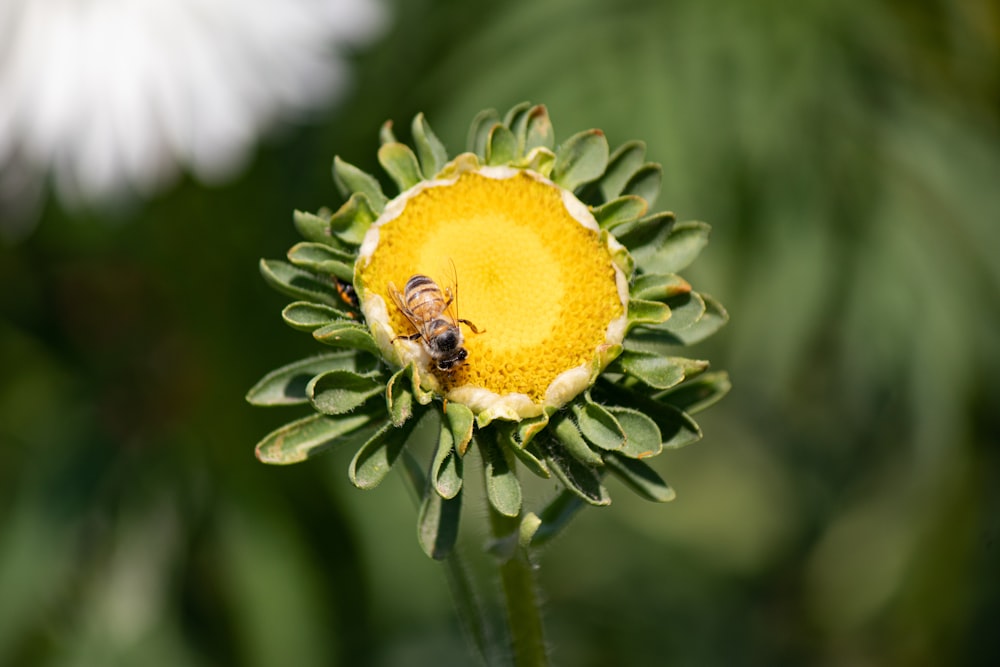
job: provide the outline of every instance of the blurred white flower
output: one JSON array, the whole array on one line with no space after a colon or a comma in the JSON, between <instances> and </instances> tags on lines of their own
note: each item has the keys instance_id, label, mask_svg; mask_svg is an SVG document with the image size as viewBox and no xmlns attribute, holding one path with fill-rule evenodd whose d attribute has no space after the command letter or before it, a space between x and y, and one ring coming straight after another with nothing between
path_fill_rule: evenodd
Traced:
<instances>
[{"instance_id":1,"label":"blurred white flower","mask_svg":"<svg viewBox=\"0 0 1000 667\"><path fill-rule=\"evenodd\" d=\"M147 195L169 184L180 169L187 169L202 181L212 182L230 176L244 164L258 137L278 120L331 104L343 89L347 73L342 51L371 39L383 23L383 7L374 0L3 0L0 4L0 209L14 217L12 207L41 191L41 178L50 173L55 189L65 204L98 203L133 194ZM0 221L0 231L12 234L9 222Z\"/></svg>"}]
</instances>

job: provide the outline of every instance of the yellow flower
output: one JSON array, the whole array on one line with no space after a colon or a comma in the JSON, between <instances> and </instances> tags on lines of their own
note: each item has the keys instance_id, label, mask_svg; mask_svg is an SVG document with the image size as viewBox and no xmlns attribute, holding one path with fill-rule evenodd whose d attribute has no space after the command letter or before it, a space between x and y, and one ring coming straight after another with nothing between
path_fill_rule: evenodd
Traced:
<instances>
[{"instance_id":1,"label":"yellow flower","mask_svg":"<svg viewBox=\"0 0 1000 667\"><path fill-rule=\"evenodd\" d=\"M608 472L650 501L670 501L674 492L644 460L702 437L691 415L719 399L730 387L725 372L707 373L708 362L676 356L676 347L700 341L727 322L724 308L678 275L707 243L708 225L676 221L670 212L647 214L660 186L661 167L646 161L644 144L628 141L612 153L601 131L580 132L556 147L546 108L522 103L501 117L489 110L473 120L469 150L451 160L421 114L411 124L414 150L396 140L390 124L382 126L379 161L401 191L390 200L374 177L337 158L333 178L348 200L337 212L295 213L295 225L307 240L289 250L288 261L261 260L262 274L273 286L297 299L282 311L285 322L340 350L295 362L266 375L247 395L255 405L311 404L314 413L275 430L258 444L257 457L268 463L294 463L336 445L359 445L349 476L361 489L376 486L401 457L424 494L419 520L421 545L434 558L446 556L456 536L465 454L473 443L483 459L489 503L502 515L522 518L519 540L538 544L552 535L582 502L602 506L611 502L602 481ZM533 474L560 479L566 490L539 512L523 512L517 462ZM436 439L435 453L427 466L416 465L406 450L413 439Z\"/></svg>"}]
</instances>

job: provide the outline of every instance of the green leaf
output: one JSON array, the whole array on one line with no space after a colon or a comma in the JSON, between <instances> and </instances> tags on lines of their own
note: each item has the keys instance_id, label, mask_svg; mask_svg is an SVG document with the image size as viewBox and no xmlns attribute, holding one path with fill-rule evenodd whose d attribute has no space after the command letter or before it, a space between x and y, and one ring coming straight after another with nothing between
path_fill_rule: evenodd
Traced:
<instances>
[{"instance_id":1,"label":"green leaf","mask_svg":"<svg viewBox=\"0 0 1000 667\"><path fill-rule=\"evenodd\" d=\"M588 504L602 506L610 504L611 500L609 495L601 482L601 475L592 467L581 463L571 456L562 456L555 447L548 445L545 450L545 460L555 476L561 481L566 488Z\"/></svg>"},{"instance_id":2,"label":"green leaf","mask_svg":"<svg viewBox=\"0 0 1000 667\"><path fill-rule=\"evenodd\" d=\"M417 526L419 543L424 552L430 557L436 560L443 560L449 556L457 540L461 510L461 492L448 499L443 498L429 486L425 490L418 514Z\"/></svg>"},{"instance_id":3,"label":"green leaf","mask_svg":"<svg viewBox=\"0 0 1000 667\"><path fill-rule=\"evenodd\" d=\"M432 130L422 112L416 115L412 122L411 132L423 175L429 179L433 178L444 166L448 162L447 150Z\"/></svg>"},{"instance_id":4,"label":"green leaf","mask_svg":"<svg viewBox=\"0 0 1000 667\"><path fill-rule=\"evenodd\" d=\"M487 143L485 160L488 165L500 165L507 164L515 160L517 156L517 141L513 134L508 128L503 125L498 124L493 126L489 134Z\"/></svg>"},{"instance_id":5,"label":"green leaf","mask_svg":"<svg viewBox=\"0 0 1000 667\"><path fill-rule=\"evenodd\" d=\"M556 160L553 168L552 179L555 183L571 191L582 185L594 180L602 175L608 163L608 145L606 137L600 130L593 129L578 133L565 141L556 151Z\"/></svg>"},{"instance_id":6,"label":"green leaf","mask_svg":"<svg viewBox=\"0 0 1000 667\"><path fill-rule=\"evenodd\" d=\"M667 403L688 414L694 414L708 407L717 402L731 390L731 382L725 370L704 374L669 391L656 396L657 400Z\"/></svg>"},{"instance_id":7,"label":"green leaf","mask_svg":"<svg viewBox=\"0 0 1000 667\"><path fill-rule=\"evenodd\" d=\"M376 214L381 212L388 200L382 190L381 186L376 178L351 164L343 161L337 155L334 159L333 170L334 182L344 197L349 197L354 193L362 193L366 196Z\"/></svg>"},{"instance_id":8,"label":"green leaf","mask_svg":"<svg viewBox=\"0 0 1000 667\"><path fill-rule=\"evenodd\" d=\"M396 143L397 141L393 129L393 120L386 120L379 129L379 138L380 146L391 143Z\"/></svg>"},{"instance_id":9,"label":"green leaf","mask_svg":"<svg viewBox=\"0 0 1000 667\"><path fill-rule=\"evenodd\" d=\"M451 431L455 446L460 456L464 456L472 439L475 417L471 409L463 404L451 402L447 406L444 412L448 427Z\"/></svg>"},{"instance_id":10,"label":"green leaf","mask_svg":"<svg viewBox=\"0 0 1000 667\"><path fill-rule=\"evenodd\" d=\"M672 212L659 212L633 222L622 225L615 230L615 237L635 254L637 263L644 266L644 270L650 273L657 273L656 268L646 268L643 262L653 256L669 235L670 231L677 222Z\"/></svg>"},{"instance_id":11,"label":"green leaf","mask_svg":"<svg viewBox=\"0 0 1000 667\"><path fill-rule=\"evenodd\" d=\"M362 489L370 489L376 487L385 477L398 459L409 436L416 422L412 420L398 428L388 421L377 431L370 438L356 453L349 466L349 478L354 485Z\"/></svg>"},{"instance_id":12,"label":"green leaf","mask_svg":"<svg viewBox=\"0 0 1000 667\"><path fill-rule=\"evenodd\" d=\"M545 105L536 105L529 112L526 119L526 129L524 141L521 147L521 153L527 155L534 149L543 148L549 151L554 147L554 130Z\"/></svg>"},{"instance_id":13,"label":"green leaf","mask_svg":"<svg viewBox=\"0 0 1000 667\"><path fill-rule=\"evenodd\" d=\"M410 386L410 375L407 367L403 367L394 373L387 382L386 393L387 407L392 425L399 427L413 416L414 395Z\"/></svg>"},{"instance_id":14,"label":"green leaf","mask_svg":"<svg viewBox=\"0 0 1000 667\"><path fill-rule=\"evenodd\" d=\"M610 157L606 170L602 178L598 182L604 201L610 201L620 196L623 192L626 185L638 169L645 163L646 145L640 141L629 141L618 147Z\"/></svg>"},{"instance_id":15,"label":"green leaf","mask_svg":"<svg viewBox=\"0 0 1000 667\"><path fill-rule=\"evenodd\" d=\"M282 318L290 327L303 331L311 332L333 321L345 319L349 315L344 311L330 306L304 301L296 301L285 307L282 311Z\"/></svg>"},{"instance_id":16,"label":"green leaf","mask_svg":"<svg viewBox=\"0 0 1000 667\"><path fill-rule=\"evenodd\" d=\"M649 414L655 421L660 430L664 448L671 449L678 449L698 441L702 436L702 431L696 422L686 413L671 406L658 402L661 409Z\"/></svg>"},{"instance_id":17,"label":"green leaf","mask_svg":"<svg viewBox=\"0 0 1000 667\"><path fill-rule=\"evenodd\" d=\"M645 200L637 196L629 195L612 200L594 209L593 214L601 228L611 231L627 223L633 222L645 215L649 205Z\"/></svg>"},{"instance_id":18,"label":"green leaf","mask_svg":"<svg viewBox=\"0 0 1000 667\"><path fill-rule=\"evenodd\" d=\"M663 301L670 298L689 293L692 286L683 278L676 274L644 274L636 277L630 291L632 298L659 301Z\"/></svg>"},{"instance_id":19,"label":"green leaf","mask_svg":"<svg viewBox=\"0 0 1000 667\"><path fill-rule=\"evenodd\" d=\"M669 233L657 247L651 248L649 252L635 258L647 273L676 273L687 267L708 243L710 231L710 225L697 221L687 221L674 224Z\"/></svg>"},{"instance_id":20,"label":"green leaf","mask_svg":"<svg viewBox=\"0 0 1000 667\"><path fill-rule=\"evenodd\" d=\"M345 436L368 423L371 419L371 415L354 415L335 418L319 414L314 414L305 418L286 424L267 435L256 445L255 452L257 458L263 463L284 465L300 462L338 445L346 444L350 439Z\"/></svg>"},{"instance_id":21,"label":"green leaf","mask_svg":"<svg viewBox=\"0 0 1000 667\"><path fill-rule=\"evenodd\" d=\"M627 312L628 328L630 329L638 325L660 325L672 319L672 312L670 307L665 304L655 301L648 301L640 299L629 299Z\"/></svg>"},{"instance_id":22,"label":"green leaf","mask_svg":"<svg viewBox=\"0 0 1000 667\"><path fill-rule=\"evenodd\" d=\"M330 305L337 305L341 300L330 280L323 280L311 273L280 260L273 260L261 259L259 266L261 274L267 283L279 291L294 298L323 303Z\"/></svg>"},{"instance_id":23,"label":"green leaf","mask_svg":"<svg viewBox=\"0 0 1000 667\"><path fill-rule=\"evenodd\" d=\"M654 502L668 502L674 499L676 495L675 491L647 464L640 460L627 457L615 452L608 452L603 456L608 470L641 496Z\"/></svg>"},{"instance_id":24,"label":"green leaf","mask_svg":"<svg viewBox=\"0 0 1000 667\"><path fill-rule=\"evenodd\" d=\"M355 348L367 351L379 356L379 350L375 341L366 326L350 321L341 320L333 322L313 331L313 337L320 342L335 347Z\"/></svg>"},{"instance_id":25,"label":"green leaf","mask_svg":"<svg viewBox=\"0 0 1000 667\"><path fill-rule=\"evenodd\" d=\"M696 292L692 291L685 294L679 295L668 300L667 304L670 308L671 318L656 327L673 332L678 332L688 328L701 319L706 311L706 304L701 295Z\"/></svg>"},{"instance_id":26,"label":"green leaf","mask_svg":"<svg viewBox=\"0 0 1000 667\"><path fill-rule=\"evenodd\" d=\"M708 294L700 294L705 306L704 314L693 324L686 328L672 332L681 345L692 345L705 339L719 330L728 322L729 316L723 305Z\"/></svg>"},{"instance_id":27,"label":"green leaf","mask_svg":"<svg viewBox=\"0 0 1000 667\"><path fill-rule=\"evenodd\" d=\"M516 133L518 127L524 128L526 121L528 112L531 107L531 103L527 101L523 101L511 107L505 114L503 120L504 125Z\"/></svg>"},{"instance_id":28,"label":"green leaf","mask_svg":"<svg viewBox=\"0 0 1000 667\"><path fill-rule=\"evenodd\" d=\"M337 369L328 371L314 377L307 387L306 392L313 406L317 411L330 415L346 414L361 406L371 398L384 392L386 387L378 379L378 373L359 374L348 370Z\"/></svg>"},{"instance_id":29,"label":"green leaf","mask_svg":"<svg viewBox=\"0 0 1000 667\"><path fill-rule=\"evenodd\" d=\"M250 404L258 406L273 406L303 404L308 402L307 386L314 377L327 371L339 369L350 370L357 370L360 365L356 351L341 351L311 357L294 362L270 372L251 388L245 398Z\"/></svg>"},{"instance_id":30,"label":"green leaf","mask_svg":"<svg viewBox=\"0 0 1000 667\"><path fill-rule=\"evenodd\" d=\"M650 207L654 204L659 194L662 181L662 166L655 163L646 163L633 174L621 192L626 195L634 195L643 198Z\"/></svg>"},{"instance_id":31,"label":"green leaf","mask_svg":"<svg viewBox=\"0 0 1000 667\"><path fill-rule=\"evenodd\" d=\"M553 428L553 435L567 452L579 462L593 467L603 465L603 461L600 455L590 448L577 427L568 416L564 415L555 420Z\"/></svg>"},{"instance_id":32,"label":"green leaf","mask_svg":"<svg viewBox=\"0 0 1000 667\"><path fill-rule=\"evenodd\" d=\"M417 157L411 149L403 143L386 143L378 149L378 158L379 162L395 183L401 192L407 190L422 181L422 175Z\"/></svg>"},{"instance_id":33,"label":"green leaf","mask_svg":"<svg viewBox=\"0 0 1000 667\"><path fill-rule=\"evenodd\" d=\"M602 406L592 401L588 392L584 401L577 401L572 404L572 411L576 420L578 428L585 439L599 448L609 450L616 450L623 446L625 441L625 433L621 426L610 412Z\"/></svg>"},{"instance_id":34,"label":"green leaf","mask_svg":"<svg viewBox=\"0 0 1000 667\"><path fill-rule=\"evenodd\" d=\"M585 505L576 493L564 490L549 502L538 515L541 523L532 533L530 546L538 548L551 541L572 520Z\"/></svg>"},{"instance_id":35,"label":"green leaf","mask_svg":"<svg viewBox=\"0 0 1000 667\"><path fill-rule=\"evenodd\" d=\"M476 438L485 466L486 491L490 502L496 511L505 516L516 516L520 511L522 503L522 492L514 467L514 462L509 458L510 454L500 446L496 439L496 434L481 430L483 437Z\"/></svg>"},{"instance_id":36,"label":"green leaf","mask_svg":"<svg viewBox=\"0 0 1000 667\"><path fill-rule=\"evenodd\" d=\"M673 357L645 352L626 351L616 361L623 371L636 378L645 384L655 389L667 389L678 384L686 378L702 373L708 366L710 362L679 357Z\"/></svg>"},{"instance_id":37,"label":"green leaf","mask_svg":"<svg viewBox=\"0 0 1000 667\"><path fill-rule=\"evenodd\" d=\"M534 452L529 449L529 445L522 444L517 437L519 424L514 424L510 422L501 421L494 426L499 444L504 451L508 451L521 461L530 472L544 479L550 478L550 474L544 463Z\"/></svg>"},{"instance_id":38,"label":"green leaf","mask_svg":"<svg viewBox=\"0 0 1000 667\"><path fill-rule=\"evenodd\" d=\"M301 211L295 210L293 214L293 221L294 225L300 234L307 240L336 247L340 245L338 241L331 235L329 220L329 212L325 215L319 215Z\"/></svg>"},{"instance_id":39,"label":"green leaf","mask_svg":"<svg viewBox=\"0 0 1000 667\"><path fill-rule=\"evenodd\" d=\"M662 440L660 431L655 422L651 417L638 410L617 406L608 406L607 410L612 414L625 433L625 442L618 452L630 458L643 458L658 455L662 450Z\"/></svg>"},{"instance_id":40,"label":"green leaf","mask_svg":"<svg viewBox=\"0 0 1000 667\"><path fill-rule=\"evenodd\" d=\"M492 109L487 109L480 112L476 115L471 123L467 142L467 146L469 151L474 153L481 158L485 158L487 145L490 132L494 125L500 123L500 117L496 110Z\"/></svg>"},{"instance_id":41,"label":"green leaf","mask_svg":"<svg viewBox=\"0 0 1000 667\"><path fill-rule=\"evenodd\" d=\"M302 242L295 245L288 251L287 255L290 262L297 267L318 273L331 274L348 283L353 280L353 267L355 255L337 250L327 245L313 242Z\"/></svg>"},{"instance_id":42,"label":"green leaf","mask_svg":"<svg viewBox=\"0 0 1000 667\"><path fill-rule=\"evenodd\" d=\"M359 192L352 195L330 219L329 226L332 234L337 238L348 244L356 246L361 244L368 229L377 218L377 214L368 195Z\"/></svg>"},{"instance_id":43,"label":"green leaf","mask_svg":"<svg viewBox=\"0 0 1000 667\"><path fill-rule=\"evenodd\" d=\"M434 488L438 495L445 499L451 499L459 493L463 484L463 459L456 453L452 431L447 428L440 428L439 433L438 444L432 461L430 479Z\"/></svg>"}]
</instances>

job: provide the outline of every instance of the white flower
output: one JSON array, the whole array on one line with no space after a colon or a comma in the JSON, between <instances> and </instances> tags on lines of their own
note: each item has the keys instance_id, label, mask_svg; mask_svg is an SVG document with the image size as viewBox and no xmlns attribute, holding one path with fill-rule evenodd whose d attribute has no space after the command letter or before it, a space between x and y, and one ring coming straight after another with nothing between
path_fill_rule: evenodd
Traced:
<instances>
[{"instance_id":1,"label":"white flower","mask_svg":"<svg viewBox=\"0 0 1000 667\"><path fill-rule=\"evenodd\" d=\"M166 186L182 167L209 183L233 175L245 162L256 141L274 122L332 103L344 87L347 71L340 52L372 38L383 23L383 9L373 0L4 0L0 5L0 199L21 187L30 190L36 176L51 172L58 195L67 203L100 202L131 193L147 195Z\"/></svg>"}]
</instances>

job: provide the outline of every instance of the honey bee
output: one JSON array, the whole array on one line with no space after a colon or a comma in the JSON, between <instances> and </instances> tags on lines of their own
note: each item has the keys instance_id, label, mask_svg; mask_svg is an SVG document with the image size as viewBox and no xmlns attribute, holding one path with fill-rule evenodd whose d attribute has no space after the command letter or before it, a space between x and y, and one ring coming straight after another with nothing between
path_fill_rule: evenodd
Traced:
<instances>
[{"instance_id":1,"label":"honey bee","mask_svg":"<svg viewBox=\"0 0 1000 667\"><path fill-rule=\"evenodd\" d=\"M407 280L402 294L389 282L388 291L393 301L415 330L415 334L399 336L395 339L420 340L424 348L435 362L438 369L445 372L452 371L467 358L468 353L463 345L464 339L458 323L466 324L474 333L483 333L472 322L457 317L457 279L454 283L454 290L450 287L443 290L427 275L415 274Z\"/></svg>"}]
</instances>

